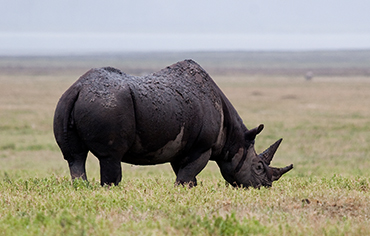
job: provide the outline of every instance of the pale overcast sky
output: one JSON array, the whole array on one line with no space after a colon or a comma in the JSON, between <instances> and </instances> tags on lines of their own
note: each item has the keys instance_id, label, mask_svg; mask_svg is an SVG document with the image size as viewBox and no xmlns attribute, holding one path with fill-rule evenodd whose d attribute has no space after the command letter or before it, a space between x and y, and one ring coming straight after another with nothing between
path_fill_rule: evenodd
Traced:
<instances>
[{"instance_id":1,"label":"pale overcast sky","mask_svg":"<svg viewBox=\"0 0 370 236\"><path fill-rule=\"evenodd\" d=\"M256 0L248 1L204 0L192 1L168 0L136 1L116 0L62 0L58 1L42 0L0 0L0 54L45 53L111 52L129 51L190 50L305 50L328 49L370 49L370 0L312 0L308 1L288 0Z\"/></svg>"}]
</instances>

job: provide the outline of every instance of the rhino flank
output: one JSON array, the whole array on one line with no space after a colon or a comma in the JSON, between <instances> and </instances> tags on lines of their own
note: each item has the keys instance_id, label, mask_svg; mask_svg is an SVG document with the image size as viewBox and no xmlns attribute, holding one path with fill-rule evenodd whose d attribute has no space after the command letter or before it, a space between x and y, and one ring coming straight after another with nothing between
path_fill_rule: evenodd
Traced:
<instances>
[{"instance_id":1,"label":"rhino flank","mask_svg":"<svg viewBox=\"0 0 370 236\"><path fill-rule=\"evenodd\" d=\"M170 162L176 177L176 184L196 186L196 177L211 159L216 162L225 180L234 186L252 187L271 186L273 181L278 180L283 174L292 169L293 165L282 168L269 167L270 163L282 139L277 141L261 154L257 154L254 148L255 136L261 132L264 126L262 124L255 128L248 130L235 109L220 89L202 67L192 60L185 60L172 65L155 73L144 76L132 76L110 67L90 70L79 78L61 97L56 108L54 119L54 135L64 157L68 162L72 179L79 178L87 180L85 165L88 152L91 151L100 161L101 184L118 184L122 177L121 162L137 165L152 165Z\"/></svg>"}]
</instances>

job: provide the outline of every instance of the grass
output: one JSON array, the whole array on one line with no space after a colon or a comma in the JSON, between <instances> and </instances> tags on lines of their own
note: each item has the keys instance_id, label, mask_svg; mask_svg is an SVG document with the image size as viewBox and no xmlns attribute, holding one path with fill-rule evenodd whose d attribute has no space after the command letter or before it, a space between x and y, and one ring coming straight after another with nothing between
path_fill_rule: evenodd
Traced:
<instances>
[{"instance_id":1,"label":"grass","mask_svg":"<svg viewBox=\"0 0 370 236\"><path fill-rule=\"evenodd\" d=\"M9 69L0 76L0 235L241 235L365 235L370 233L370 191L370 131L370 79L362 74L351 74L352 70L344 75L316 75L312 81L305 81L302 75L295 75L296 67L303 68L306 64L291 64L294 73L272 75L264 74L264 70L254 73L225 74L219 73L211 74L234 105L248 127L252 128L261 123L265 123L265 129L256 139L256 149L260 152L282 136L284 140L271 165L283 166L293 163L295 168L284 176L269 189L236 189L227 187L216 165L210 162L197 178L200 186L190 189L173 186L175 177L169 165L145 167L123 164L123 179L118 187L99 187L99 164L95 157L88 156L87 173L90 182L79 181L71 184L68 167L55 143L52 131L52 119L56 103L61 95L84 71L87 62L80 62L83 66L68 70L72 63L65 58L51 60L50 64L44 58L38 62L36 58L6 61L3 57L0 61L0 67ZM321 65L337 67L336 61ZM42 69L45 62L50 67ZM341 59L340 66L346 67ZM18 67L27 69L16 71Z\"/></svg>"},{"instance_id":2,"label":"grass","mask_svg":"<svg viewBox=\"0 0 370 236\"><path fill-rule=\"evenodd\" d=\"M144 175L125 179L118 187L102 188L95 180L89 183L81 181L71 184L68 178L53 176L46 178L37 178L14 180L6 175L0 185L2 199L0 203L0 224L4 235L26 235L35 234L54 235L65 233L72 235L178 235L242 235L251 234L284 235L291 234L314 235L352 234L365 235L370 229L367 223L370 210L369 203L369 180L365 178L346 178L338 176L327 178L284 178L271 189L247 190L227 188L222 180L204 176L201 186L192 189L182 188L173 188L172 183L173 179L166 175L157 175L149 178Z\"/></svg>"}]
</instances>

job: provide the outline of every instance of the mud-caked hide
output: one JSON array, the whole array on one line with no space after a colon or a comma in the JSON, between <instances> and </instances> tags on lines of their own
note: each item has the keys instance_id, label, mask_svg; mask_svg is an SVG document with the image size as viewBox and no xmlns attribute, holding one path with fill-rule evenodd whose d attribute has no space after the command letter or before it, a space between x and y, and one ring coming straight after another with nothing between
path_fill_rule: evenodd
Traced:
<instances>
[{"instance_id":1,"label":"mud-caked hide","mask_svg":"<svg viewBox=\"0 0 370 236\"><path fill-rule=\"evenodd\" d=\"M79 78L62 96L56 108L54 119L54 132L56 140L65 158L68 162L72 179L78 178L87 179L85 168L87 153L92 152L100 161L101 184L118 184L122 177L121 162L137 165L152 165L170 162L176 176L176 184L187 184L194 187L197 183L196 177L210 160L216 161L225 179L234 186L269 186L283 174L292 168L292 165L281 169L269 167L272 158L281 140L259 155L254 151L254 142L256 135L262 131L263 125L249 131L232 105L213 80L198 64L191 60L185 60L172 65L158 72L144 76L132 76L110 67L92 69Z\"/></svg>"}]
</instances>

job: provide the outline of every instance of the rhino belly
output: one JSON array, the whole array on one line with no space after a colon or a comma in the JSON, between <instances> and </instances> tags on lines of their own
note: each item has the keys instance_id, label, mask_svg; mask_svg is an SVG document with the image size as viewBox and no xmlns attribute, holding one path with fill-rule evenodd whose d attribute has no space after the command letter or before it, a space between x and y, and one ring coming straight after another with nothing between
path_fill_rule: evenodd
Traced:
<instances>
[{"instance_id":1,"label":"rhino belly","mask_svg":"<svg viewBox=\"0 0 370 236\"><path fill-rule=\"evenodd\" d=\"M185 142L183 141L184 135L184 131L185 127L183 125L180 130L174 138L169 140L162 146L154 148L154 150L152 146L150 151L148 150L147 145L145 145L139 135L137 135L133 146L125 156L122 160L122 162L138 165L152 165L165 163L170 162L179 156L185 145ZM154 136L153 139L157 139Z\"/></svg>"}]
</instances>

